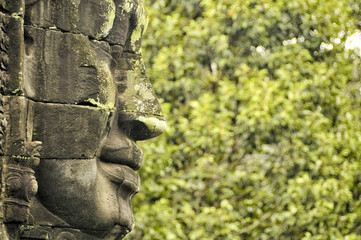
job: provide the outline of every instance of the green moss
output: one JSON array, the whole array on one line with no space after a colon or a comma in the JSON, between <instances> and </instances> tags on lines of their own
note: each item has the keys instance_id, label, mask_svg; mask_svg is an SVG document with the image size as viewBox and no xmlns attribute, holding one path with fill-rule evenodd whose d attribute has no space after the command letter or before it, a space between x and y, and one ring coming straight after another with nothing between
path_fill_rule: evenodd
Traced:
<instances>
[{"instance_id":1,"label":"green moss","mask_svg":"<svg viewBox=\"0 0 361 240\"><path fill-rule=\"evenodd\" d=\"M19 229L21 233L22 232L29 231L37 230L37 228L41 227L37 225L20 225ZM49 235L48 233L44 233L46 234L44 237L43 233L41 237L43 237L41 238L45 237L45 239L49 239Z\"/></svg>"},{"instance_id":2,"label":"green moss","mask_svg":"<svg viewBox=\"0 0 361 240\"><path fill-rule=\"evenodd\" d=\"M12 91L12 94L19 96L23 96L24 94L23 89L19 86L18 88Z\"/></svg>"},{"instance_id":3,"label":"green moss","mask_svg":"<svg viewBox=\"0 0 361 240\"><path fill-rule=\"evenodd\" d=\"M107 113L111 113L109 112L115 109L115 107L114 103L110 102L109 102L106 104L104 104L100 103L99 99L95 100L96 99L88 98L90 99L86 99L85 102L88 102L94 105L103 110L105 110Z\"/></svg>"},{"instance_id":4,"label":"green moss","mask_svg":"<svg viewBox=\"0 0 361 240\"><path fill-rule=\"evenodd\" d=\"M134 1L130 0L126 0L120 4L119 3L119 7L123 8L122 9L128 13L129 13L133 10L134 6Z\"/></svg>"},{"instance_id":5,"label":"green moss","mask_svg":"<svg viewBox=\"0 0 361 240\"><path fill-rule=\"evenodd\" d=\"M38 227L37 226L31 225L20 225L19 230L22 232L27 231L34 230Z\"/></svg>"},{"instance_id":6,"label":"green moss","mask_svg":"<svg viewBox=\"0 0 361 240\"><path fill-rule=\"evenodd\" d=\"M136 43L141 40L142 34L142 30L141 25L137 25L135 29L133 31L131 36L131 40L130 43L133 49L134 49L138 48L136 47Z\"/></svg>"},{"instance_id":7,"label":"green moss","mask_svg":"<svg viewBox=\"0 0 361 240\"><path fill-rule=\"evenodd\" d=\"M16 12L18 13L13 13L12 12L11 17L16 18L22 18L23 17L23 13L21 12Z\"/></svg>"},{"instance_id":8,"label":"green moss","mask_svg":"<svg viewBox=\"0 0 361 240\"><path fill-rule=\"evenodd\" d=\"M115 91L113 79L111 72L107 63L103 61L98 61L100 62L95 62L96 68L97 66L98 73L97 77L100 94L101 97L104 96L104 99L99 99L98 98L98 102L102 100L107 103L105 105L114 107L115 97Z\"/></svg>"},{"instance_id":9,"label":"green moss","mask_svg":"<svg viewBox=\"0 0 361 240\"><path fill-rule=\"evenodd\" d=\"M153 117L147 117L141 116L137 118L137 120L143 123L153 132L163 132L167 129L167 125L166 121L158 119L159 118Z\"/></svg>"},{"instance_id":10,"label":"green moss","mask_svg":"<svg viewBox=\"0 0 361 240\"><path fill-rule=\"evenodd\" d=\"M131 35L131 45L134 51L141 53L140 42L143 34L147 27L148 23L148 17L145 8L142 3L140 3L137 8L136 11L137 25L134 29Z\"/></svg>"}]
</instances>

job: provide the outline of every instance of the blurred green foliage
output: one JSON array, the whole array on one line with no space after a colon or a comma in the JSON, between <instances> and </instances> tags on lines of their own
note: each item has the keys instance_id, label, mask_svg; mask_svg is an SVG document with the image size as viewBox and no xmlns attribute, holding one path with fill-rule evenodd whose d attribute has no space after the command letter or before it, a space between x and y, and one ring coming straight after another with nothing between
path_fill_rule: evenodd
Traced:
<instances>
[{"instance_id":1,"label":"blurred green foliage","mask_svg":"<svg viewBox=\"0 0 361 240\"><path fill-rule=\"evenodd\" d=\"M143 50L151 80L163 106L168 123L168 131L156 139L142 143L145 154L145 162L140 172L142 180L142 190L134 199L136 230L125 239L159 240L188 239L192 240L267 239L361 239L361 77L360 58L353 50L345 50L346 39L361 27L361 2L357 0L153 0L147 2L150 19Z\"/></svg>"}]
</instances>

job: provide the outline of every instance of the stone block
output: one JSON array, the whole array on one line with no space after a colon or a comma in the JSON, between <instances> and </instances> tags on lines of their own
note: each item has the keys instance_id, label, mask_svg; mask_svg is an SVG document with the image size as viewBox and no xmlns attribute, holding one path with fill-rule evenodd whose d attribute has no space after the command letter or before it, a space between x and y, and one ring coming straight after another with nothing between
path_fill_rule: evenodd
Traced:
<instances>
[{"instance_id":1,"label":"stone block","mask_svg":"<svg viewBox=\"0 0 361 240\"><path fill-rule=\"evenodd\" d=\"M123 5L118 5L116 10L115 17L112 30L110 31L108 36L106 37L106 41L110 42L108 43L124 46L126 42L130 28L132 25L130 21L131 17L130 16L130 12L125 10L122 6Z\"/></svg>"},{"instance_id":2,"label":"stone block","mask_svg":"<svg viewBox=\"0 0 361 240\"><path fill-rule=\"evenodd\" d=\"M106 50L110 46L106 43L93 43L86 37L80 34L74 34L51 30L47 30L31 27L25 27L25 34L26 43L25 74L26 79L25 90L25 95L37 101L61 103L90 103L108 106L110 108L114 107L115 97L115 87L111 69L112 56Z\"/></svg>"},{"instance_id":3,"label":"stone block","mask_svg":"<svg viewBox=\"0 0 361 240\"><path fill-rule=\"evenodd\" d=\"M55 1L49 0L40 0L33 4L26 4L26 11L25 20L28 25L37 26L43 28L56 28L66 32L80 33L95 39L99 40L107 36L112 28L115 17L122 17L122 15L116 14L116 6L114 0L106 0L102 1L96 0L59 0ZM127 32L122 33L122 35L126 36ZM128 31L127 27L124 31ZM119 29L123 29L123 25L122 27Z\"/></svg>"},{"instance_id":4,"label":"stone block","mask_svg":"<svg viewBox=\"0 0 361 240\"><path fill-rule=\"evenodd\" d=\"M62 104L44 103L34 102L30 101L29 111L33 112L33 141L41 141L43 144L40 154L41 158L69 159L78 158L91 158L95 156L101 141L104 137L106 133L106 129L110 112L101 108L84 106Z\"/></svg>"}]
</instances>

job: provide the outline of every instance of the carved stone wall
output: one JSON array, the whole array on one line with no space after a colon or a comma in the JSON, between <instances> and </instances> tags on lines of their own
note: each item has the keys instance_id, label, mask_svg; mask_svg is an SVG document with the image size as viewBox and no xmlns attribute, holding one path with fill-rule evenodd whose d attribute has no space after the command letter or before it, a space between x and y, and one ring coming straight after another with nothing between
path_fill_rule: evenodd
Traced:
<instances>
[{"instance_id":1,"label":"carved stone wall","mask_svg":"<svg viewBox=\"0 0 361 240\"><path fill-rule=\"evenodd\" d=\"M29 121L28 106L28 100L23 96L24 73L23 75L24 57L24 44L23 29L25 4L24 0L1 0L0 5L0 114L0 163L1 175L0 210L0 239L17 239L20 225L28 220L31 199L37 192L37 183L34 176L34 168L40 163L39 152L41 146L41 142L32 142L32 121Z\"/></svg>"},{"instance_id":2,"label":"carved stone wall","mask_svg":"<svg viewBox=\"0 0 361 240\"><path fill-rule=\"evenodd\" d=\"M136 171L142 166L143 156L135 141L156 137L164 131L166 126L160 105L147 76L141 52L141 39L147 24L147 16L142 0L0 0L0 210L0 240L120 240L132 229L134 224L131 200L140 189L140 179Z\"/></svg>"}]
</instances>

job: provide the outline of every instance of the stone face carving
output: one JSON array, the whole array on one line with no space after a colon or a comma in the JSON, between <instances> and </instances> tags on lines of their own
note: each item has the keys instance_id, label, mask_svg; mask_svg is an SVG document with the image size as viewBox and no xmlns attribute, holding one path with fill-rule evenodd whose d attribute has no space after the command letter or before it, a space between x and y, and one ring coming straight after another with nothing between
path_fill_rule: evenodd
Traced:
<instances>
[{"instance_id":1,"label":"stone face carving","mask_svg":"<svg viewBox=\"0 0 361 240\"><path fill-rule=\"evenodd\" d=\"M131 202L134 195L139 191L140 179L136 171L141 167L143 156L135 141L156 137L164 131L166 126L158 100L147 77L140 48L142 36L147 24L147 15L141 0L0 0L0 156L1 177L0 206L0 239L9 240L32 239L77 240L122 239L134 226Z\"/></svg>"}]
</instances>

